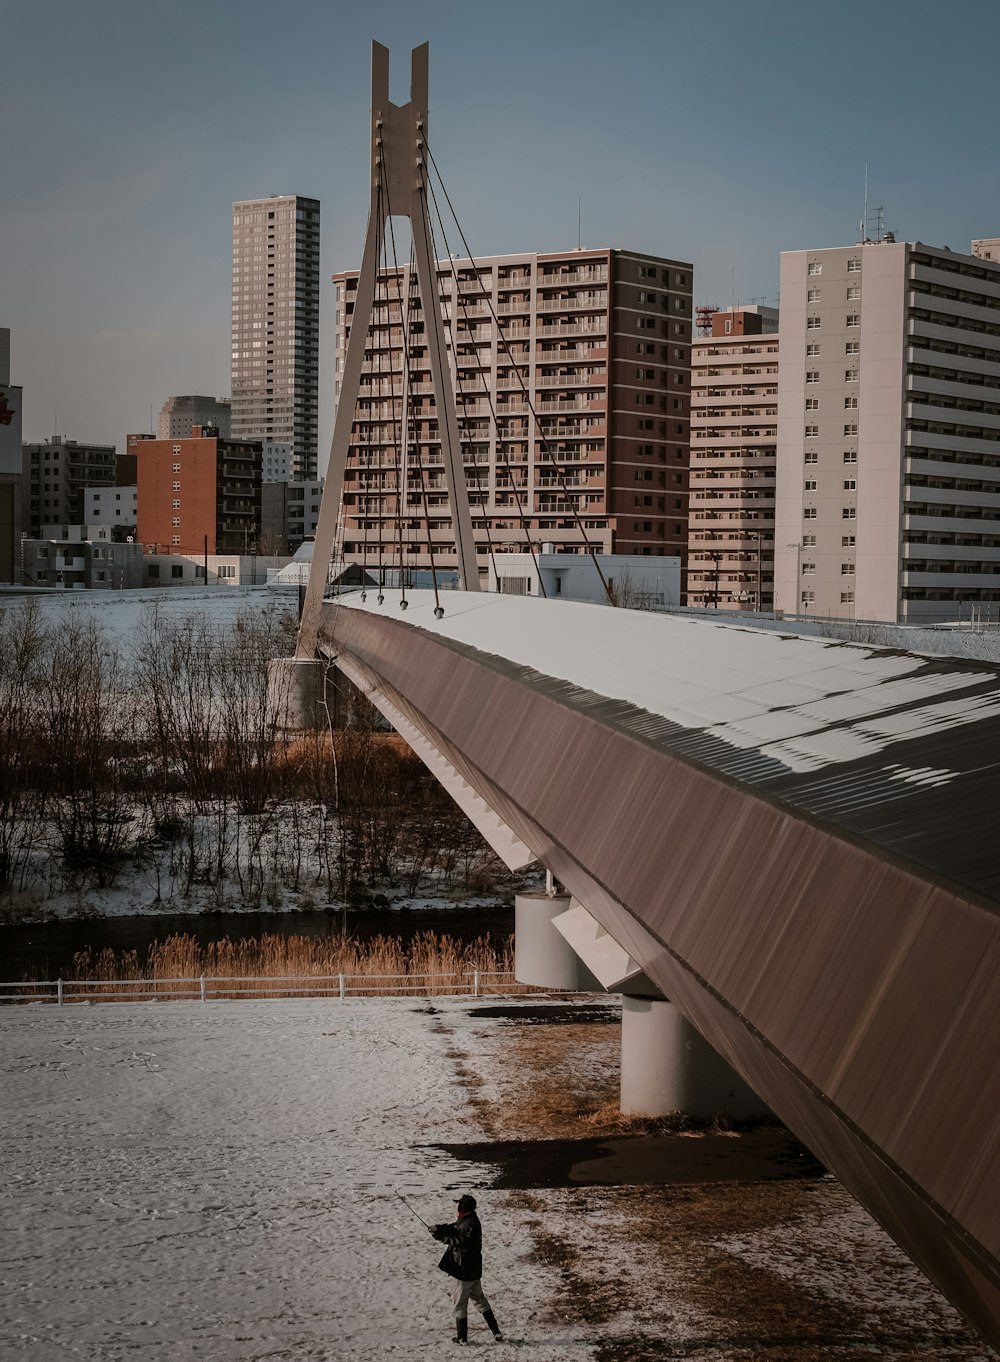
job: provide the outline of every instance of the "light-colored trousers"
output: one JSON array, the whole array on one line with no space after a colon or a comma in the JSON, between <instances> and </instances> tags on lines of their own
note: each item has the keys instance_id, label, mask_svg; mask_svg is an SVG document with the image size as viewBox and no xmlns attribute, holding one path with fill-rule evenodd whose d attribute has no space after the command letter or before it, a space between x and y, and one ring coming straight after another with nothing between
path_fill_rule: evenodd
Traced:
<instances>
[{"instance_id":1,"label":"light-colored trousers","mask_svg":"<svg viewBox=\"0 0 1000 1362\"><path fill-rule=\"evenodd\" d=\"M480 1313L484 1313L490 1309L489 1303L483 1292L480 1279L465 1281L453 1279L452 1296L454 1308L454 1315L456 1320L467 1318L468 1306L470 1301L476 1306Z\"/></svg>"}]
</instances>

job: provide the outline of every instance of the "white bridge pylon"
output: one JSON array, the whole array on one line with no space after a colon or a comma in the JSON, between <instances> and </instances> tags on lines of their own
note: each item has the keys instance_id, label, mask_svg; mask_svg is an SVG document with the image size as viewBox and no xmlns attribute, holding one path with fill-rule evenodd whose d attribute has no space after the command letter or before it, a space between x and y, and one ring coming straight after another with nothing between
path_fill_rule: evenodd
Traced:
<instances>
[{"instance_id":1,"label":"white bridge pylon","mask_svg":"<svg viewBox=\"0 0 1000 1362\"><path fill-rule=\"evenodd\" d=\"M329 564L333 554L347 459L387 221L391 217L409 218L419 294L422 301L447 488L452 512L460 589L479 591L479 577L470 509L464 474L456 403L440 306L427 187L427 146L428 44L412 49L410 101L402 107L389 101L389 49L378 43L372 43L371 171L371 203L355 305L345 360L326 477L296 651L298 659L314 658ZM399 483L405 485L407 423L404 412L399 424ZM403 313L404 377L409 320L404 312L411 290L400 286L400 302ZM403 515L406 490L404 485L396 487L397 515Z\"/></svg>"}]
</instances>

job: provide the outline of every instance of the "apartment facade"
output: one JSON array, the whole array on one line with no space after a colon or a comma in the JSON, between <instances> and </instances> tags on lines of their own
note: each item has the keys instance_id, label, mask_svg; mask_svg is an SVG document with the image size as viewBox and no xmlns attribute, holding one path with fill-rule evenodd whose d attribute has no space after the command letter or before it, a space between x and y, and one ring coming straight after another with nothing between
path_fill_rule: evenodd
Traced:
<instances>
[{"instance_id":1,"label":"apartment facade","mask_svg":"<svg viewBox=\"0 0 1000 1362\"><path fill-rule=\"evenodd\" d=\"M233 206L232 357L231 435L234 440L289 443L293 450L293 474L298 479L315 479L318 466L320 205L317 200L291 195L237 202Z\"/></svg>"},{"instance_id":2,"label":"apartment facade","mask_svg":"<svg viewBox=\"0 0 1000 1362\"><path fill-rule=\"evenodd\" d=\"M137 539L154 552L159 549L180 554L248 552L256 546L261 524L261 447L259 442L221 439L211 427L197 428L188 439L143 441L137 451Z\"/></svg>"},{"instance_id":3,"label":"apartment facade","mask_svg":"<svg viewBox=\"0 0 1000 1362\"><path fill-rule=\"evenodd\" d=\"M954 619L973 608L1000 609L1000 354L1000 263L918 243L885 240L852 247L783 253L781 263L781 377L779 392L775 570L776 606L820 614L915 623Z\"/></svg>"},{"instance_id":4,"label":"apartment facade","mask_svg":"<svg viewBox=\"0 0 1000 1362\"><path fill-rule=\"evenodd\" d=\"M101 526L126 530L134 530L137 523L137 486L125 486L85 488L84 497L85 514L83 523L88 526Z\"/></svg>"},{"instance_id":5,"label":"apartment facade","mask_svg":"<svg viewBox=\"0 0 1000 1362\"><path fill-rule=\"evenodd\" d=\"M688 544L687 600L689 605L766 610L773 609L775 487L777 454L778 371L778 310L757 306L716 313L712 320L712 335L694 339L692 350L690 509Z\"/></svg>"},{"instance_id":6,"label":"apartment facade","mask_svg":"<svg viewBox=\"0 0 1000 1362\"><path fill-rule=\"evenodd\" d=\"M22 573L24 582L32 585L70 590L116 590L140 588L143 584L143 555L141 545L91 538L88 527L51 526L51 537L28 538L21 541Z\"/></svg>"},{"instance_id":7,"label":"apartment facade","mask_svg":"<svg viewBox=\"0 0 1000 1362\"><path fill-rule=\"evenodd\" d=\"M182 395L169 398L159 412L158 433L160 439L189 438L195 426L215 426L223 438L230 438L231 404L229 400L200 395Z\"/></svg>"},{"instance_id":8,"label":"apartment facade","mask_svg":"<svg viewBox=\"0 0 1000 1362\"><path fill-rule=\"evenodd\" d=\"M23 471L21 481L21 530L30 538L41 538L42 527L50 525L83 525L86 516L85 495L87 487L114 486L116 479L116 446L83 443L57 436L39 443L26 443L23 447Z\"/></svg>"},{"instance_id":9,"label":"apartment facade","mask_svg":"<svg viewBox=\"0 0 1000 1362\"><path fill-rule=\"evenodd\" d=\"M562 553L588 552L684 556L687 536L692 264L608 249L447 261L437 263L438 293L455 380L465 469L481 576L490 552L516 551L544 541ZM433 395L427 333L415 276L390 270L379 279L355 419L342 508L343 552L347 560L398 563L401 536L405 563L417 567L455 568L454 538L446 488L438 416ZM357 271L336 274L338 391L358 283ZM410 399L404 433L402 397L404 375Z\"/></svg>"}]
</instances>

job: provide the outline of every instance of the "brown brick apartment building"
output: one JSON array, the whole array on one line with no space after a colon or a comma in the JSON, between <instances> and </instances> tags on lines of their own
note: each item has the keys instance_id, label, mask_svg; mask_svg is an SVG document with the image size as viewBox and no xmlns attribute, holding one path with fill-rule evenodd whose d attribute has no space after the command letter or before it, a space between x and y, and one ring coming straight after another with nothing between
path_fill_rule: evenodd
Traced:
<instances>
[{"instance_id":1,"label":"brown brick apartment building","mask_svg":"<svg viewBox=\"0 0 1000 1362\"><path fill-rule=\"evenodd\" d=\"M463 455L481 571L486 572L487 535L495 550L522 550L527 541L553 543L558 552L585 552L588 543L600 552L684 556L686 551L690 405L692 264L620 250L601 249L438 262L439 299L454 360ZM424 320L414 278L402 269L379 277L346 475L343 512L344 556L392 562L398 554L399 484L406 560L412 566L429 566L431 544L439 568L456 564ZM338 387L357 292L357 271L336 274ZM404 370L411 399L404 439L402 403Z\"/></svg>"},{"instance_id":2,"label":"brown brick apartment building","mask_svg":"<svg viewBox=\"0 0 1000 1362\"><path fill-rule=\"evenodd\" d=\"M221 439L211 427L195 427L191 437L179 439L148 439L136 444L137 482L137 536L150 549L190 554L245 552L256 546L261 517L261 442Z\"/></svg>"}]
</instances>

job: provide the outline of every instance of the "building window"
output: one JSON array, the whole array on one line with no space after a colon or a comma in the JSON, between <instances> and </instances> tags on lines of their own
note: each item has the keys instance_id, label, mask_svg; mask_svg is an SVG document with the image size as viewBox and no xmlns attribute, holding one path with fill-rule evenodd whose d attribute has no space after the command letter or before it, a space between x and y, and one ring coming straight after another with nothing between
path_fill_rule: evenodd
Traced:
<instances>
[{"instance_id":1,"label":"building window","mask_svg":"<svg viewBox=\"0 0 1000 1362\"><path fill-rule=\"evenodd\" d=\"M179 480L172 481L172 491L179 492L181 489L181 485Z\"/></svg>"},{"instance_id":2,"label":"building window","mask_svg":"<svg viewBox=\"0 0 1000 1362\"><path fill-rule=\"evenodd\" d=\"M150 579L158 579L160 575L160 569L158 564L152 564L148 566L147 572Z\"/></svg>"},{"instance_id":3,"label":"building window","mask_svg":"<svg viewBox=\"0 0 1000 1362\"><path fill-rule=\"evenodd\" d=\"M805 425L805 438L816 438L819 434L818 425L813 424Z\"/></svg>"},{"instance_id":4,"label":"building window","mask_svg":"<svg viewBox=\"0 0 1000 1362\"><path fill-rule=\"evenodd\" d=\"M803 575L815 575L816 571L816 562L808 561L802 563L801 571Z\"/></svg>"},{"instance_id":5,"label":"building window","mask_svg":"<svg viewBox=\"0 0 1000 1362\"><path fill-rule=\"evenodd\" d=\"M845 479L843 485L844 490L848 490L853 491L857 489L857 483L855 478L851 478L849 479Z\"/></svg>"},{"instance_id":6,"label":"building window","mask_svg":"<svg viewBox=\"0 0 1000 1362\"><path fill-rule=\"evenodd\" d=\"M811 276L817 276L822 274L822 263L817 261L813 261L808 263L808 274Z\"/></svg>"},{"instance_id":7,"label":"building window","mask_svg":"<svg viewBox=\"0 0 1000 1362\"><path fill-rule=\"evenodd\" d=\"M172 579L179 579L183 578L183 565L175 564L171 566L171 575Z\"/></svg>"},{"instance_id":8,"label":"building window","mask_svg":"<svg viewBox=\"0 0 1000 1362\"><path fill-rule=\"evenodd\" d=\"M817 481L814 479L805 479L805 491L813 491L817 490Z\"/></svg>"},{"instance_id":9,"label":"building window","mask_svg":"<svg viewBox=\"0 0 1000 1362\"><path fill-rule=\"evenodd\" d=\"M853 273L860 272L862 263L860 258L853 258L847 261L847 273Z\"/></svg>"},{"instance_id":10,"label":"building window","mask_svg":"<svg viewBox=\"0 0 1000 1362\"><path fill-rule=\"evenodd\" d=\"M859 382L859 369L855 366L854 368L845 369L845 382Z\"/></svg>"},{"instance_id":11,"label":"building window","mask_svg":"<svg viewBox=\"0 0 1000 1362\"><path fill-rule=\"evenodd\" d=\"M861 291L860 286L850 286L847 291L847 301L852 302L860 301L861 297Z\"/></svg>"},{"instance_id":12,"label":"building window","mask_svg":"<svg viewBox=\"0 0 1000 1362\"><path fill-rule=\"evenodd\" d=\"M840 594L840 600L842 604L850 604L854 602L855 594L853 591L847 591Z\"/></svg>"},{"instance_id":13,"label":"building window","mask_svg":"<svg viewBox=\"0 0 1000 1362\"><path fill-rule=\"evenodd\" d=\"M180 517L172 517L172 526L178 528L179 528L180 524Z\"/></svg>"},{"instance_id":14,"label":"building window","mask_svg":"<svg viewBox=\"0 0 1000 1362\"><path fill-rule=\"evenodd\" d=\"M817 542L817 538L815 534L805 534L802 538L802 543L803 547L814 547Z\"/></svg>"},{"instance_id":15,"label":"building window","mask_svg":"<svg viewBox=\"0 0 1000 1362\"><path fill-rule=\"evenodd\" d=\"M856 507L844 507L842 510L842 518L844 519L851 520L856 519Z\"/></svg>"},{"instance_id":16,"label":"building window","mask_svg":"<svg viewBox=\"0 0 1000 1362\"><path fill-rule=\"evenodd\" d=\"M844 425L843 432L845 437L858 436L858 425L854 423Z\"/></svg>"},{"instance_id":17,"label":"building window","mask_svg":"<svg viewBox=\"0 0 1000 1362\"><path fill-rule=\"evenodd\" d=\"M807 293L807 302L814 303L821 301L821 290L818 288L810 288Z\"/></svg>"},{"instance_id":18,"label":"building window","mask_svg":"<svg viewBox=\"0 0 1000 1362\"><path fill-rule=\"evenodd\" d=\"M852 313L847 315L846 320L846 325L849 327L860 327L860 314L856 313Z\"/></svg>"},{"instance_id":19,"label":"building window","mask_svg":"<svg viewBox=\"0 0 1000 1362\"><path fill-rule=\"evenodd\" d=\"M851 547L855 546L856 540L856 536L852 534L842 536L842 547Z\"/></svg>"},{"instance_id":20,"label":"building window","mask_svg":"<svg viewBox=\"0 0 1000 1362\"><path fill-rule=\"evenodd\" d=\"M817 507L805 507L803 513L803 519L816 519L818 516Z\"/></svg>"},{"instance_id":21,"label":"building window","mask_svg":"<svg viewBox=\"0 0 1000 1362\"><path fill-rule=\"evenodd\" d=\"M804 457L804 462L807 464L816 464L818 461L818 455L816 451L806 450Z\"/></svg>"},{"instance_id":22,"label":"building window","mask_svg":"<svg viewBox=\"0 0 1000 1362\"><path fill-rule=\"evenodd\" d=\"M172 446L172 453L175 455L180 455L182 451L181 445L177 444Z\"/></svg>"},{"instance_id":23,"label":"building window","mask_svg":"<svg viewBox=\"0 0 1000 1362\"><path fill-rule=\"evenodd\" d=\"M218 567L218 574L219 579L226 578L235 578L236 573L235 566L231 564L223 564Z\"/></svg>"},{"instance_id":24,"label":"building window","mask_svg":"<svg viewBox=\"0 0 1000 1362\"><path fill-rule=\"evenodd\" d=\"M843 455L843 462L846 464L857 464L857 451L845 451Z\"/></svg>"},{"instance_id":25,"label":"building window","mask_svg":"<svg viewBox=\"0 0 1000 1362\"><path fill-rule=\"evenodd\" d=\"M847 410L858 410L858 398L855 396L849 396L844 398L844 408Z\"/></svg>"},{"instance_id":26,"label":"building window","mask_svg":"<svg viewBox=\"0 0 1000 1362\"><path fill-rule=\"evenodd\" d=\"M803 605L807 605L811 603L815 602L815 591L812 589L806 589L801 591L801 601Z\"/></svg>"},{"instance_id":27,"label":"building window","mask_svg":"<svg viewBox=\"0 0 1000 1362\"><path fill-rule=\"evenodd\" d=\"M821 319L817 316L808 316L806 322L807 330L816 330L821 328Z\"/></svg>"},{"instance_id":28,"label":"building window","mask_svg":"<svg viewBox=\"0 0 1000 1362\"><path fill-rule=\"evenodd\" d=\"M820 379L819 371L806 371L806 384L818 384Z\"/></svg>"},{"instance_id":29,"label":"building window","mask_svg":"<svg viewBox=\"0 0 1000 1362\"><path fill-rule=\"evenodd\" d=\"M845 345L845 355L859 355L860 351L860 343L856 341L848 341Z\"/></svg>"},{"instance_id":30,"label":"building window","mask_svg":"<svg viewBox=\"0 0 1000 1362\"><path fill-rule=\"evenodd\" d=\"M819 401L815 398L807 398L806 400L805 407L806 411L818 411L819 407Z\"/></svg>"},{"instance_id":31,"label":"building window","mask_svg":"<svg viewBox=\"0 0 1000 1362\"><path fill-rule=\"evenodd\" d=\"M180 545L180 534L175 534L171 536L171 543L174 545Z\"/></svg>"},{"instance_id":32,"label":"building window","mask_svg":"<svg viewBox=\"0 0 1000 1362\"><path fill-rule=\"evenodd\" d=\"M842 562L841 567L841 576L854 575L855 573L855 566L853 562Z\"/></svg>"},{"instance_id":33,"label":"building window","mask_svg":"<svg viewBox=\"0 0 1000 1362\"><path fill-rule=\"evenodd\" d=\"M172 471L175 473L181 473L181 464L178 462L174 462L172 465Z\"/></svg>"},{"instance_id":34,"label":"building window","mask_svg":"<svg viewBox=\"0 0 1000 1362\"><path fill-rule=\"evenodd\" d=\"M180 509L180 498L176 498L172 500L172 509L176 510Z\"/></svg>"},{"instance_id":35,"label":"building window","mask_svg":"<svg viewBox=\"0 0 1000 1362\"><path fill-rule=\"evenodd\" d=\"M806 347L806 353L807 357L818 357L820 354L820 345L816 343L809 343Z\"/></svg>"}]
</instances>

